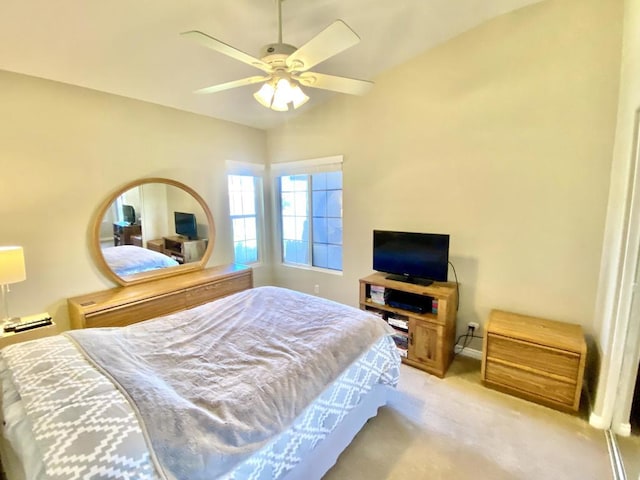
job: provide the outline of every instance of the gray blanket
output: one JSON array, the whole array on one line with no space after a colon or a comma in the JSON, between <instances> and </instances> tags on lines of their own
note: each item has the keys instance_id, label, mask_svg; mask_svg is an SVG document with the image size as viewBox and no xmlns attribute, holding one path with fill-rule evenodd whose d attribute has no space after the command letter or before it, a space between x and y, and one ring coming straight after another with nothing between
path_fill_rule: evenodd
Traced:
<instances>
[{"instance_id":1,"label":"gray blanket","mask_svg":"<svg viewBox=\"0 0 640 480\"><path fill-rule=\"evenodd\" d=\"M385 323L371 314L323 299L275 287L263 287L245 291L187 311L117 329L87 329L68 333L94 363L114 380L136 408L161 475L170 479L209 480L224 474L284 429L346 368L365 350L389 331Z\"/></svg>"}]
</instances>

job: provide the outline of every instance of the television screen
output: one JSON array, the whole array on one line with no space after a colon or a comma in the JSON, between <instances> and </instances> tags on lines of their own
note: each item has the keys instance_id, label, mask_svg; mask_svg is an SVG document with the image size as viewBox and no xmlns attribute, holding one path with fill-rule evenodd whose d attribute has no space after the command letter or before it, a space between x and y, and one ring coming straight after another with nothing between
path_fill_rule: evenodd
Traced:
<instances>
[{"instance_id":1,"label":"television screen","mask_svg":"<svg viewBox=\"0 0 640 480\"><path fill-rule=\"evenodd\" d=\"M123 216L123 220L128 223L130 224L134 224L135 222L135 210L133 206L124 204L122 206Z\"/></svg>"},{"instance_id":2,"label":"television screen","mask_svg":"<svg viewBox=\"0 0 640 480\"><path fill-rule=\"evenodd\" d=\"M176 234L184 236L191 240L197 239L197 227L196 218L193 213L174 212L175 226L175 230Z\"/></svg>"},{"instance_id":3,"label":"television screen","mask_svg":"<svg viewBox=\"0 0 640 480\"><path fill-rule=\"evenodd\" d=\"M435 281L448 281L449 234L420 233L374 230L373 235L373 269L377 271L392 274L386 278L427 285Z\"/></svg>"}]
</instances>

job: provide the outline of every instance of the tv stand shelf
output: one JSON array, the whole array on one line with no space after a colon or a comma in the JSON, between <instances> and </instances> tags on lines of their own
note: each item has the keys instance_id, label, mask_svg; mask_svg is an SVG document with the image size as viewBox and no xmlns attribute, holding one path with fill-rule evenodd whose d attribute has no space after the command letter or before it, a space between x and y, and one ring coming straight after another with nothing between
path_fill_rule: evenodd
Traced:
<instances>
[{"instance_id":1,"label":"tv stand shelf","mask_svg":"<svg viewBox=\"0 0 640 480\"><path fill-rule=\"evenodd\" d=\"M164 254L169 256L181 264L199 261L203 256L207 247L207 239L190 240L186 237L180 236L171 236L169 237L163 237L164 245Z\"/></svg>"},{"instance_id":2,"label":"tv stand shelf","mask_svg":"<svg viewBox=\"0 0 640 480\"><path fill-rule=\"evenodd\" d=\"M396 308L388 305L384 305L373 302L371 300L367 300L361 303L361 308L364 304L364 310L377 310L399 315L407 315L415 318L419 320L427 321L444 325L445 321L442 319L438 319L437 314L429 313L423 313L408 311L400 308Z\"/></svg>"},{"instance_id":3,"label":"tv stand shelf","mask_svg":"<svg viewBox=\"0 0 640 480\"><path fill-rule=\"evenodd\" d=\"M360 308L377 314L387 321L396 331L396 339L403 363L416 367L443 378L453 358L456 328L457 288L454 282L435 282L427 286L389 279L382 273L374 273L366 277L360 279ZM403 296L416 299L421 307L433 305L431 309L421 312L389 305L386 300L384 304L373 302L371 292L372 287L383 287L386 292L399 292Z\"/></svg>"}]
</instances>

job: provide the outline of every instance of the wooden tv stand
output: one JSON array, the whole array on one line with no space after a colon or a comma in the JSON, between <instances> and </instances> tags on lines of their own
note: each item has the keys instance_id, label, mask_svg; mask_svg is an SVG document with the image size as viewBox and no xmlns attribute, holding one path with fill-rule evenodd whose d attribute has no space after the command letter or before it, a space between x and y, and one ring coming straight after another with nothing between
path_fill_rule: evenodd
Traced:
<instances>
[{"instance_id":1,"label":"wooden tv stand","mask_svg":"<svg viewBox=\"0 0 640 480\"><path fill-rule=\"evenodd\" d=\"M199 261L203 256L207 247L207 240L205 239L190 240L186 237L180 236L175 236L163 237L164 244L163 253L169 256L181 264Z\"/></svg>"},{"instance_id":2,"label":"wooden tv stand","mask_svg":"<svg viewBox=\"0 0 640 480\"><path fill-rule=\"evenodd\" d=\"M396 331L395 339L404 363L426 371L439 377L443 377L453 359L456 327L457 297L458 297L456 284L451 282L436 282L427 286L387 279L384 273L375 273L359 280L360 284L360 308L375 313L387 321ZM420 304L428 305L427 311L418 312L372 301L371 289L377 287L385 287L385 290L413 294Z\"/></svg>"}]
</instances>

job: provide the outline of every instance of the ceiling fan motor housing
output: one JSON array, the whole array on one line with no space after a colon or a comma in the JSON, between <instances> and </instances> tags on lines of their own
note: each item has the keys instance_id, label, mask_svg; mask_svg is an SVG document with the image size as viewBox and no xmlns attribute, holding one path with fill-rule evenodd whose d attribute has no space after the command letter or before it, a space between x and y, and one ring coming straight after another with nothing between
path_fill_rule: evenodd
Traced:
<instances>
[{"instance_id":1,"label":"ceiling fan motor housing","mask_svg":"<svg viewBox=\"0 0 640 480\"><path fill-rule=\"evenodd\" d=\"M291 45L283 43L273 43L265 45L262 49L260 53L262 61L274 67L286 67L286 58L297 50L297 48Z\"/></svg>"}]
</instances>

